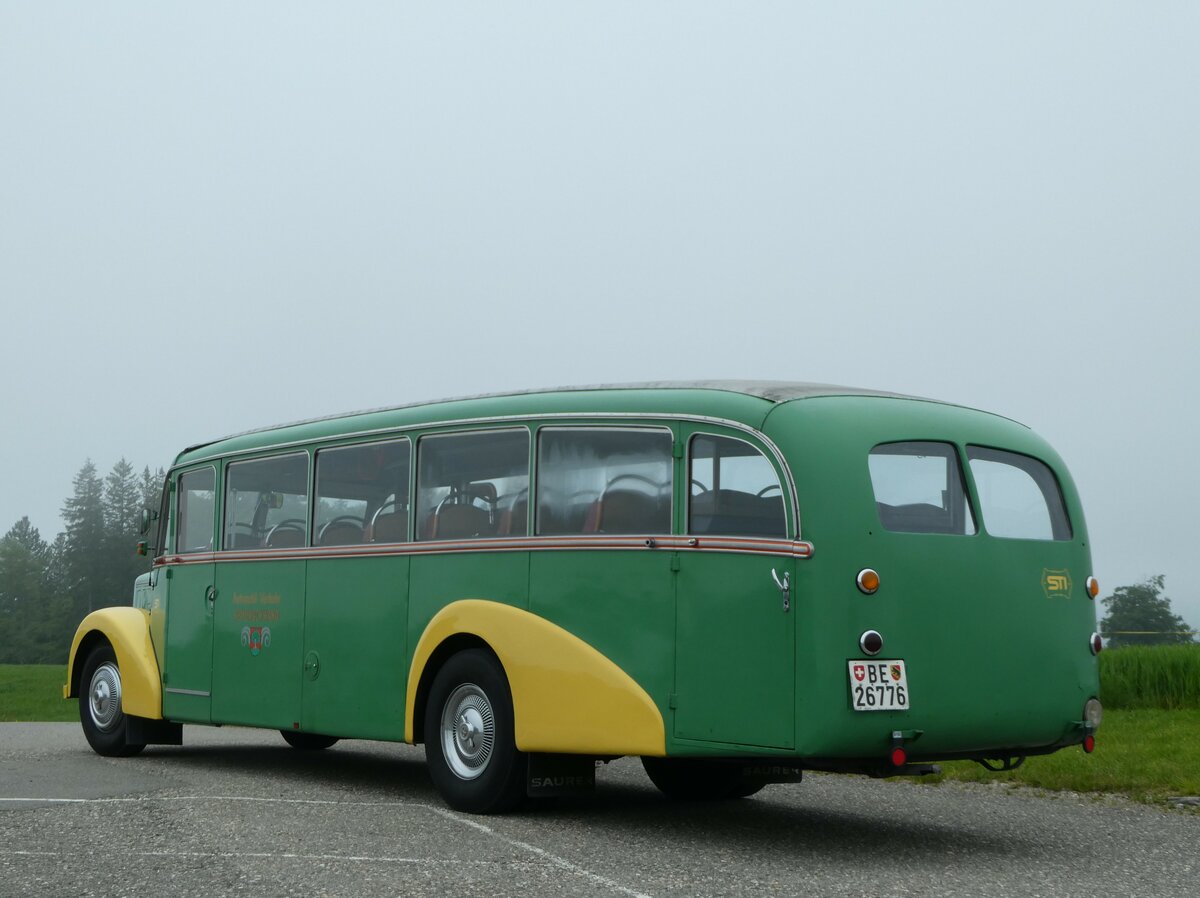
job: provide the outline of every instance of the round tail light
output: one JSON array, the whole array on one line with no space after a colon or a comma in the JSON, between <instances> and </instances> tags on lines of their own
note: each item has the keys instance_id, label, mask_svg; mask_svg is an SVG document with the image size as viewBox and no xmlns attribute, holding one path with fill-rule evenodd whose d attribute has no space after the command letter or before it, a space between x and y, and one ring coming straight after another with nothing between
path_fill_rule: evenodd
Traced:
<instances>
[{"instance_id":1,"label":"round tail light","mask_svg":"<svg viewBox=\"0 0 1200 898\"><path fill-rule=\"evenodd\" d=\"M865 568L857 574L856 581L856 585L861 592L868 595L874 594L879 589L880 583L880 578L878 573L874 570L870 568Z\"/></svg>"},{"instance_id":2,"label":"round tail light","mask_svg":"<svg viewBox=\"0 0 1200 898\"><path fill-rule=\"evenodd\" d=\"M892 749L890 757L891 763L894 767L903 767L907 762L907 754L904 748L900 746L898 746Z\"/></svg>"},{"instance_id":3,"label":"round tail light","mask_svg":"<svg viewBox=\"0 0 1200 898\"><path fill-rule=\"evenodd\" d=\"M1089 733L1084 738L1082 745L1084 752L1089 754L1093 752L1095 748L1095 736Z\"/></svg>"},{"instance_id":4,"label":"round tail light","mask_svg":"<svg viewBox=\"0 0 1200 898\"><path fill-rule=\"evenodd\" d=\"M1093 655L1097 655L1103 650L1103 641L1101 637L1098 633L1093 633L1090 638L1090 648Z\"/></svg>"}]
</instances>

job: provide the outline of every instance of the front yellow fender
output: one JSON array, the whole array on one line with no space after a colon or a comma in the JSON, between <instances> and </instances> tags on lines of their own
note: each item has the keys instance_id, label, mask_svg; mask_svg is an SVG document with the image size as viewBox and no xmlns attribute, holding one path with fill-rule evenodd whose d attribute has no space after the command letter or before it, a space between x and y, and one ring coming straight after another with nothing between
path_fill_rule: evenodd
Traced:
<instances>
[{"instance_id":1,"label":"front yellow fender","mask_svg":"<svg viewBox=\"0 0 1200 898\"><path fill-rule=\"evenodd\" d=\"M646 691L612 661L574 635L543 618L511 606L480 600L462 600L446 606L431 620L417 644L409 675L406 699L406 741L414 742L414 718L418 687L431 655L448 637L468 633L485 641L497 655L507 675L513 697L516 747L524 751L608 755L665 755L665 731L662 715Z\"/></svg>"},{"instance_id":2,"label":"front yellow fender","mask_svg":"<svg viewBox=\"0 0 1200 898\"><path fill-rule=\"evenodd\" d=\"M160 673L150 636L149 614L146 610L130 607L111 607L92 612L79 624L70 649L66 684L63 689L64 699L73 697L74 668L77 661L82 662L78 657L79 647L88 636L94 633L102 634L114 649L121 676L122 694L122 710L128 715L154 719L162 719L162 697Z\"/></svg>"}]
</instances>

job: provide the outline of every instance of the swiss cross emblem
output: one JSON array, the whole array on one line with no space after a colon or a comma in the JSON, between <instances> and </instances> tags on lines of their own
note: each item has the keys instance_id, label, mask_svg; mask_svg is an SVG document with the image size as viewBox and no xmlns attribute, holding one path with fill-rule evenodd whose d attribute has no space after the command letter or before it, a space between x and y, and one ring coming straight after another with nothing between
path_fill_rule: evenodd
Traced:
<instances>
[{"instance_id":1,"label":"swiss cross emblem","mask_svg":"<svg viewBox=\"0 0 1200 898\"><path fill-rule=\"evenodd\" d=\"M853 667L853 675L856 681L862 682L865 677L865 666L861 664L855 664Z\"/></svg>"}]
</instances>

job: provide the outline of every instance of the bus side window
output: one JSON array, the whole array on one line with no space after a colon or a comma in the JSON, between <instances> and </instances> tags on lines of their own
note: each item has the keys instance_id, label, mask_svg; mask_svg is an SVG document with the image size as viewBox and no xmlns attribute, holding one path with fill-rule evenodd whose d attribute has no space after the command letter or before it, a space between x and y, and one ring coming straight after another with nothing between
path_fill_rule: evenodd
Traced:
<instances>
[{"instance_id":1,"label":"bus side window","mask_svg":"<svg viewBox=\"0 0 1200 898\"><path fill-rule=\"evenodd\" d=\"M525 535L529 472L529 433L527 429L503 430L425 436L418 443L417 513L417 538L421 540L474 539L501 536Z\"/></svg>"},{"instance_id":2,"label":"bus side window","mask_svg":"<svg viewBox=\"0 0 1200 898\"><path fill-rule=\"evenodd\" d=\"M688 533L696 534L763 536L786 538L786 522L782 487L775 470L767 458L752 445L742 440L699 433L691 439L689 477Z\"/></svg>"},{"instance_id":3,"label":"bus side window","mask_svg":"<svg viewBox=\"0 0 1200 898\"><path fill-rule=\"evenodd\" d=\"M598 533L623 534L668 534L671 530L672 462L673 435L669 430L645 429L547 427L539 431L536 533L547 535Z\"/></svg>"},{"instance_id":4,"label":"bus side window","mask_svg":"<svg viewBox=\"0 0 1200 898\"><path fill-rule=\"evenodd\" d=\"M180 554L212 551L213 527L215 508L215 469L210 466L181 474L178 481L178 495L176 552Z\"/></svg>"},{"instance_id":5,"label":"bus side window","mask_svg":"<svg viewBox=\"0 0 1200 898\"><path fill-rule=\"evenodd\" d=\"M314 544L320 546L354 545L366 542L391 543L407 541L408 490L410 446L408 439L383 443L374 443L320 450L316 457L316 490L314 530Z\"/></svg>"},{"instance_id":6,"label":"bus side window","mask_svg":"<svg viewBox=\"0 0 1200 898\"><path fill-rule=\"evenodd\" d=\"M225 529L222 546L227 549L299 547L305 545L308 514L308 455L304 452L228 464L226 471L225 510Z\"/></svg>"}]
</instances>

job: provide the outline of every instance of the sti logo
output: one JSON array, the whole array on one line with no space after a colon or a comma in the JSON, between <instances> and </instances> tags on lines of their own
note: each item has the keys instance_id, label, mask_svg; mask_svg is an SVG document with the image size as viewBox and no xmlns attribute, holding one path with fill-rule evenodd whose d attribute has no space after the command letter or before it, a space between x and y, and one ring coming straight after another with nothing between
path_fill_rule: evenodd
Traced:
<instances>
[{"instance_id":1,"label":"sti logo","mask_svg":"<svg viewBox=\"0 0 1200 898\"><path fill-rule=\"evenodd\" d=\"M1060 570L1044 569L1042 573L1042 586L1047 598L1069 598L1071 593L1072 581L1069 571L1064 569Z\"/></svg>"}]
</instances>

